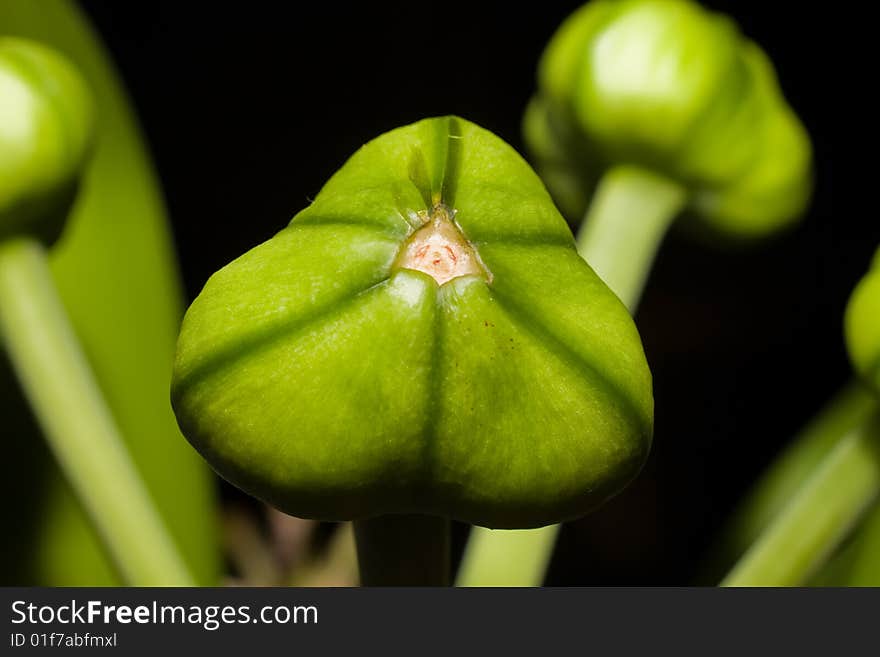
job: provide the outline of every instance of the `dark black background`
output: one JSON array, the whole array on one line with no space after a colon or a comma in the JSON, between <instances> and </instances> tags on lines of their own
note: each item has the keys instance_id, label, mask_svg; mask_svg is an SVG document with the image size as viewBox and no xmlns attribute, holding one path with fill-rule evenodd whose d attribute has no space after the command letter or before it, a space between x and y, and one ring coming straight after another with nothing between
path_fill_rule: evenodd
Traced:
<instances>
[{"instance_id":1,"label":"dark black background","mask_svg":"<svg viewBox=\"0 0 880 657\"><path fill-rule=\"evenodd\" d=\"M456 113L487 127L522 151L519 124L522 110L533 89L536 60L555 27L580 3L575 1L364 3L320 2L114 2L90 0L83 3L114 54L141 116L165 188L188 295L192 299L212 272L281 229L358 146L385 131L430 115ZM565 528L549 577L552 584L680 584L692 581L701 558L723 518L783 444L850 375L840 329L846 299L880 239L880 224L859 214L837 215L832 211L831 62L822 34L824 19L801 4L737 1L706 3L735 17L745 32L765 47L779 70L783 90L813 135L818 181L812 209L798 230L745 251L712 250L673 232L660 254L637 318L655 378L656 430L652 460L636 484L595 514Z\"/></svg>"}]
</instances>

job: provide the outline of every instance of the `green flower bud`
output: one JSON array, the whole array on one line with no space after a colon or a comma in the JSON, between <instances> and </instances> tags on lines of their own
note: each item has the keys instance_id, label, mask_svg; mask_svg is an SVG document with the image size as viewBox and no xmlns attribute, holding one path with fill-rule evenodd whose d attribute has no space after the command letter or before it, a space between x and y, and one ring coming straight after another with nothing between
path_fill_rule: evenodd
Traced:
<instances>
[{"instance_id":1,"label":"green flower bud","mask_svg":"<svg viewBox=\"0 0 880 657\"><path fill-rule=\"evenodd\" d=\"M489 527L530 528L582 515L618 491L637 474L649 451L653 420L651 378L636 328L624 306L577 254L571 233L536 175L513 149L490 133L466 121L447 117L427 120L389 132L360 149L283 231L214 274L186 314L179 339L172 389L172 401L184 434L224 478L294 516L328 519L354 519L392 513L417 513L449 517Z\"/></svg>"},{"instance_id":2,"label":"green flower bud","mask_svg":"<svg viewBox=\"0 0 880 657\"><path fill-rule=\"evenodd\" d=\"M880 248L876 253L870 270L857 285L850 298L845 315L845 335L850 358L856 371L876 392L880 393Z\"/></svg>"},{"instance_id":3,"label":"green flower bud","mask_svg":"<svg viewBox=\"0 0 880 657\"><path fill-rule=\"evenodd\" d=\"M3 37L0 41L0 239L23 234L35 236L47 242L54 241L60 233L74 197L82 169L92 141L94 122L92 100L86 83L70 62L58 53L40 44L19 38Z\"/></svg>"},{"instance_id":4,"label":"green flower bud","mask_svg":"<svg viewBox=\"0 0 880 657\"><path fill-rule=\"evenodd\" d=\"M742 239L768 234L792 223L807 205L811 184L811 148L806 132L783 98L770 61L756 45L742 36L730 20L686 0L593 0L566 20L548 45L540 64L538 101L544 109L525 114L525 135L542 172L568 166L567 181L551 175L548 184L573 207L570 190L577 180L588 187L602 169L619 164L636 165L678 182L689 192L690 208L711 231Z\"/></svg>"}]
</instances>

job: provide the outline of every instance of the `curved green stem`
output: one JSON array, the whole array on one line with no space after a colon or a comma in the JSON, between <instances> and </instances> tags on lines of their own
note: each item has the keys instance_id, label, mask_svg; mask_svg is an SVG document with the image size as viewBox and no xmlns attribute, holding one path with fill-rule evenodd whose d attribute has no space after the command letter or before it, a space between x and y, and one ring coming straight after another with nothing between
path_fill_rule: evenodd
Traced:
<instances>
[{"instance_id":1,"label":"curved green stem","mask_svg":"<svg viewBox=\"0 0 880 657\"><path fill-rule=\"evenodd\" d=\"M722 582L722 586L789 586L802 584L835 549L880 492L880 416L875 415L850 431L826 456L815 471L768 526Z\"/></svg>"},{"instance_id":2,"label":"curved green stem","mask_svg":"<svg viewBox=\"0 0 880 657\"><path fill-rule=\"evenodd\" d=\"M714 582L735 563L785 506L833 448L852 430L868 419L877 407L877 400L859 381L853 381L847 385L801 430L797 436L757 481L726 523L710 554L701 579L705 582Z\"/></svg>"},{"instance_id":3,"label":"curved green stem","mask_svg":"<svg viewBox=\"0 0 880 657\"><path fill-rule=\"evenodd\" d=\"M193 581L152 503L118 433L115 423L82 353L58 296L48 266L45 249L37 242L27 239L12 239L0 245L0 330L15 369L52 450L125 578L130 584L146 586L171 585L191 585Z\"/></svg>"},{"instance_id":4,"label":"curved green stem","mask_svg":"<svg viewBox=\"0 0 880 657\"><path fill-rule=\"evenodd\" d=\"M684 188L672 181L635 167L621 166L610 169L601 180L577 238L578 251L632 313L636 309L658 248L673 221L685 205L687 198ZM538 586L543 582L559 529L558 525L531 530L490 530L474 526L466 548L457 580L458 586Z\"/></svg>"},{"instance_id":5,"label":"curved green stem","mask_svg":"<svg viewBox=\"0 0 880 657\"><path fill-rule=\"evenodd\" d=\"M444 518L416 515L386 515L354 522L355 538L362 586L448 586L450 574L450 522Z\"/></svg>"},{"instance_id":6,"label":"curved green stem","mask_svg":"<svg viewBox=\"0 0 880 657\"><path fill-rule=\"evenodd\" d=\"M636 309L657 251L672 222L683 208L687 198L684 188L669 180L637 168L621 166L610 170L603 176L577 237L578 251L633 313Z\"/></svg>"}]
</instances>

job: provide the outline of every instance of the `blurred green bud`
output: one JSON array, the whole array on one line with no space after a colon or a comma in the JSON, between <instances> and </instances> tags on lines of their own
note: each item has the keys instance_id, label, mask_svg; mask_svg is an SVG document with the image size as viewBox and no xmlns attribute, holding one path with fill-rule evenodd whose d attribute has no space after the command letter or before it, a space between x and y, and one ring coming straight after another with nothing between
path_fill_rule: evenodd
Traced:
<instances>
[{"instance_id":1,"label":"blurred green bud","mask_svg":"<svg viewBox=\"0 0 880 657\"><path fill-rule=\"evenodd\" d=\"M756 45L742 36L729 18L707 11L687 0L593 0L569 17L550 41L540 63L538 97L524 119L526 141L536 157L541 172L558 170L562 161L570 168L566 181L548 180L551 190L565 199L561 204L573 206L570 190L577 180L588 187L605 168L619 164L637 165L680 183L689 193L690 207L713 232L744 238L766 235L792 223L805 208L811 189L811 148L807 134L783 98L770 61Z\"/></svg>"},{"instance_id":2,"label":"blurred green bud","mask_svg":"<svg viewBox=\"0 0 880 657\"><path fill-rule=\"evenodd\" d=\"M183 433L224 478L292 515L326 519L355 519L390 513L417 513L450 517L488 527L522 528L539 526L582 515L625 486L641 468L650 447L653 421L652 380L635 325L623 305L576 252L572 236L537 176L514 150L492 134L464 120L444 116L391 131L364 146L329 180L312 205L300 212L284 230L213 275L187 313L180 334L172 388L173 404Z\"/></svg>"},{"instance_id":3,"label":"blurred green bud","mask_svg":"<svg viewBox=\"0 0 880 657\"><path fill-rule=\"evenodd\" d=\"M524 139L530 150L538 172L552 194L554 200L564 216L577 221L581 219L588 205L600 175L599 165L592 160L588 151L576 147L581 138L579 134L572 134L571 124L555 122L548 102L543 96L535 95L529 102L523 118Z\"/></svg>"},{"instance_id":4,"label":"blurred green bud","mask_svg":"<svg viewBox=\"0 0 880 657\"><path fill-rule=\"evenodd\" d=\"M856 371L876 392L880 393L880 248L876 253L870 270L857 285L850 298L845 315L845 335L850 358Z\"/></svg>"},{"instance_id":5,"label":"blurred green bud","mask_svg":"<svg viewBox=\"0 0 880 657\"><path fill-rule=\"evenodd\" d=\"M57 52L40 44L19 38L1 37L0 42L0 239L27 234L51 243L59 236L73 200L93 136L94 108L88 87L73 65Z\"/></svg>"}]
</instances>

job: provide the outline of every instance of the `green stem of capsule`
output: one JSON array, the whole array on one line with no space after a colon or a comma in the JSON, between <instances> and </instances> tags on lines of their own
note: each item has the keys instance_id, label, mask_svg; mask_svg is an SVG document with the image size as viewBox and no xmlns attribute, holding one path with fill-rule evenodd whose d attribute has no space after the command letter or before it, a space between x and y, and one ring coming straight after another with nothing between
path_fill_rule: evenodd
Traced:
<instances>
[{"instance_id":1,"label":"green stem of capsule","mask_svg":"<svg viewBox=\"0 0 880 657\"><path fill-rule=\"evenodd\" d=\"M34 240L19 238L0 244L0 331L13 365L54 455L97 529L127 583L140 586L193 585L193 580L157 512L128 453L69 322L51 276L44 247Z\"/></svg>"},{"instance_id":2,"label":"green stem of capsule","mask_svg":"<svg viewBox=\"0 0 880 657\"><path fill-rule=\"evenodd\" d=\"M362 586L448 586L450 581L450 521L439 517L415 515L386 515L354 522L358 561Z\"/></svg>"},{"instance_id":3,"label":"green stem of capsule","mask_svg":"<svg viewBox=\"0 0 880 657\"><path fill-rule=\"evenodd\" d=\"M673 222L685 205L688 197L683 187L672 181L636 167L620 166L608 170L600 181L577 237L578 252L617 295L631 312L635 311L659 246ZM478 527L472 529L456 582L460 586L538 586L543 583L559 531L559 524L531 530L490 530Z\"/></svg>"},{"instance_id":4,"label":"green stem of capsule","mask_svg":"<svg viewBox=\"0 0 880 657\"><path fill-rule=\"evenodd\" d=\"M722 586L793 586L803 584L839 545L880 493L880 416L874 415L850 431L827 455L781 511L765 529L722 582Z\"/></svg>"},{"instance_id":5,"label":"green stem of capsule","mask_svg":"<svg viewBox=\"0 0 880 657\"><path fill-rule=\"evenodd\" d=\"M840 441L851 431L868 419L877 407L877 399L859 382L853 381L843 388L797 435L754 485L727 522L709 556L701 582L716 582L743 554L768 526Z\"/></svg>"},{"instance_id":6,"label":"green stem of capsule","mask_svg":"<svg viewBox=\"0 0 880 657\"><path fill-rule=\"evenodd\" d=\"M685 190L677 183L634 167L621 166L609 170L601 180L577 236L578 252L633 313L637 307L658 249L673 221L683 208L687 198Z\"/></svg>"}]
</instances>

